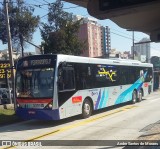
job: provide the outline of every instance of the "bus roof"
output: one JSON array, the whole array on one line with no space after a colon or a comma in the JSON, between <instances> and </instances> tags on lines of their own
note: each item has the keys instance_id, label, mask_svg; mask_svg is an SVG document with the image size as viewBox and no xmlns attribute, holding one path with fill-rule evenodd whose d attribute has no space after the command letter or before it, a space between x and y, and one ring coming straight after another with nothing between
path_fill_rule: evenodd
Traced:
<instances>
[{"instance_id":1,"label":"bus roof","mask_svg":"<svg viewBox=\"0 0 160 149\"><path fill-rule=\"evenodd\" d=\"M57 59L58 63L63 62L73 62L82 63L99 64L103 64L116 65L133 66L137 66L141 67L139 66L146 67L153 67L153 64L149 63L143 63L137 60L126 59L114 58L107 59L105 58L93 58L89 57L75 56L71 55L57 54ZM34 60L34 57L38 57L42 58L42 56L42 55L31 55L33 56L29 56L22 58L18 59L21 60L19 61L32 58L31 59L33 58ZM52 55L55 56L55 54L47 54L43 55L43 57L45 57L46 59L47 56L52 57Z\"/></svg>"},{"instance_id":2,"label":"bus roof","mask_svg":"<svg viewBox=\"0 0 160 149\"><path fill-rule=\"evenodd\" d=\"M99 64L103 64L118 65L134 66L152 67L153 67L153 64L149 63L143 63L137 60L124 59L114 58L109 59L101 58L93 58L89 57L75 56L69 55L57 54L58 60L60 62L66 61L67 62L75 62L84 63Z\"/></svg>"}]
</instances>

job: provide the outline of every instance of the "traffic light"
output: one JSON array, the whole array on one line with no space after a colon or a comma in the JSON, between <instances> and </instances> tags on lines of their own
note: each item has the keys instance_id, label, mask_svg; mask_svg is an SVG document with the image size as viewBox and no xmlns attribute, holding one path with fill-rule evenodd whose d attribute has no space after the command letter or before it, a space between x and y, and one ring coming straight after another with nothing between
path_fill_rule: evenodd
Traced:
<instances>
[{"instance_id":1,"label":"traffic light","mask_svg":"<svg viewBox=\"0 0 160 149\"><path fill-rule=\"evenodd\" d=\"M121 15L126 15L124 14L135 12L143 9L141 8L144 7L148 7L154 3L157 2L157 3L160 2L159 0L89 0L88 2L87 9L90 15L91 15L99 19L105 19Z\"/></svg>"}]
</instances>

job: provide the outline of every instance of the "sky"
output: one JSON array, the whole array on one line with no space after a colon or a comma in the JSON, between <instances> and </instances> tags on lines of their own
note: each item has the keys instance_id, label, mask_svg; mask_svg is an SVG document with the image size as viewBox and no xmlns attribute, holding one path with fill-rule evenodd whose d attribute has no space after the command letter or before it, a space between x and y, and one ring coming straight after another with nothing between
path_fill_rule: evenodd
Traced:
<instances>
[{"instance_id":1,"label":"sky","mask_svg":"<svg viewBox=\"0 0 160 149\"><path fill-rule=\"evenodd\" d=\"M98 20L97 18L98 23L102 25L103 26L109 26L111 34L111 49L117 49L117 51L131 51L132 41L132 32L126 31L127 30L120 27L109 19L103 20ZM54 2L56 1L54 0L26 0L26 4L29 6L34 6L35 9L34 14L35 15L39 15L41 19L41 22L46 22L47 20L47 12L48 14L47 4ZM72 3L63 2L64 4L64 10L68 12L72 13L75 15L80 15L84 17L91 17L88 13L86 8L81 7L76 5L70 4ZM151 56L160 56L160 43L151 43ZM36 29L38 30L34 33L32 42L37 45L40 45L42 40L41 37L39 29ZM146 37L148 38L150 37L146 34L140 32L136 32L134 33L135 43L140 41L141 39ZM35 51L35 47L29 45L25 48L25 52L30 51L28 52L33 52ZM9 45L3 45L1 41L0 42L0 50L7 49L7 46ZM38 5L43 5L40 9L38 6ZM0 0L0 2L2 1L4 0Z\"/></svg>"}]
</instances>

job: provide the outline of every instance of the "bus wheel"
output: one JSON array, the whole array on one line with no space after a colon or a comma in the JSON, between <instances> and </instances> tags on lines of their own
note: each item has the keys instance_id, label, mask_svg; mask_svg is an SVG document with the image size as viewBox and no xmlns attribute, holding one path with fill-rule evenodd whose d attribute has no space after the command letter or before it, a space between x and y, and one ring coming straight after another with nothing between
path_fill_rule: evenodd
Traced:
<instances>
[{"instance_id":1,"label":"bus wheel","mask_svg":"<svg viewBox=\"0 0 160 149\"><path fill-rule=\"evenodd\" d=\"M138 102L141 102L142 101L142 97L143 93L141 89L139 92L139 95Z\"/></svg>"},{"instance_id":2,"label":"bus wheel","mask_svg":"<svg viewBox=\"0 0 160 149\"><path fill-rule=\"evenodd\" d=\"M82 116L83 118L87 118L91 116L93 110L91 102L87 99L85 99L83 103L82 110Z\"/></svg>"},{"instance_id":3,"label":"bus wheel","mask_svg":"<svg viewBox=\"0 0 160 149\"><path fill-rule=\"evenodd\" d=\"M135 90L134 90L132 94L132 104L135 104L137 100L137 94Z\"/></svg>"}]
</instances>

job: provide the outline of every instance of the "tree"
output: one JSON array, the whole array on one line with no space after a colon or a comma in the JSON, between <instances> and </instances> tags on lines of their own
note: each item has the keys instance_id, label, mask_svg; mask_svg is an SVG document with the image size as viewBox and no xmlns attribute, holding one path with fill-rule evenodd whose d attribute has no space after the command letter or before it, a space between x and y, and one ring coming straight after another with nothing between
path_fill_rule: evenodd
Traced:
<instances>
[{"instance_id":1,"label":"tree","mask_svg":"<svg viewBox=\"0 0 160 149\"><path fill-rule=\"evenodd\" d=\"M38 28L39 20L40 20L39 16L35 16L33 15L34 9L33 7L26 5L25 4L24 0L16 0L16 2L13 0L9 0L8 6L9 8L9 12L10 26L12 39L13 45L14 48L19 49L19 48L24 46L26 44L23 42L23 38L24 38L29 41L33 40L32 39L33 34L36 30L37 26ZM0 22L4 22L0 24L0 33L7 35L6 32L6 27L4 14L4 5L0 10ZM6 39L7 39L6 35L5 37L2 37ZM0 39L1 40L3 40L1 36Z\"/></svg>"},{"instance_id":2,"label":"tree","mask_svg":"<svg viewBox=\"0 0 160 149\"><path fill-rule=\"evenodd\" d=\"M42 23L41 36L44 41L42 45L45 54L48 53L56 54L59 53L63 54L80 55L85 48L85 41L82 41L77 37L80 25L80 21L82 20L76 21L73 20L73 15L63 11L63 5L61 1L62 0L57 0L56 2L49 5L48 22L46 23Z\"/></svg>"}]
</instances>

